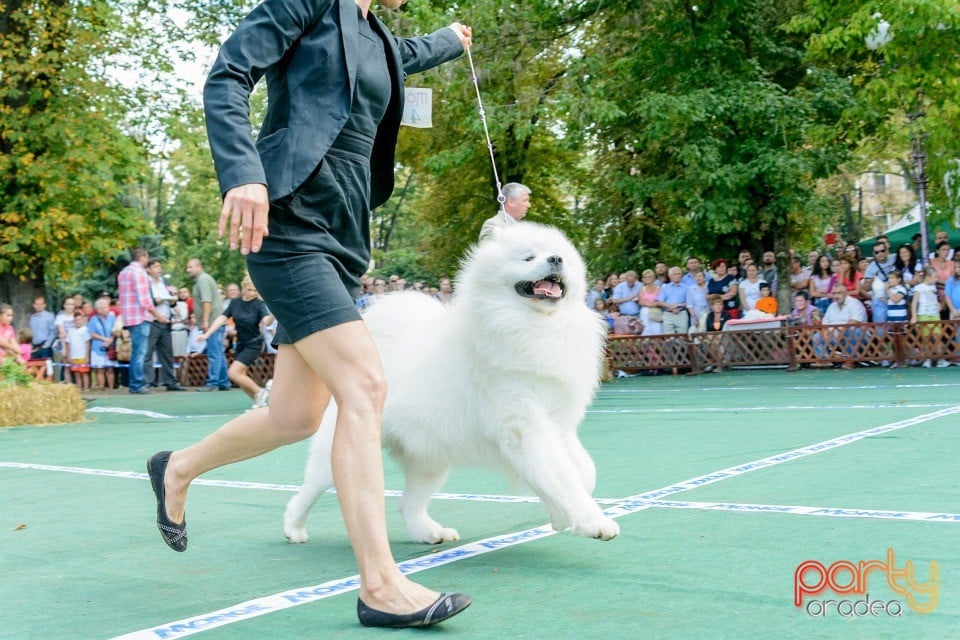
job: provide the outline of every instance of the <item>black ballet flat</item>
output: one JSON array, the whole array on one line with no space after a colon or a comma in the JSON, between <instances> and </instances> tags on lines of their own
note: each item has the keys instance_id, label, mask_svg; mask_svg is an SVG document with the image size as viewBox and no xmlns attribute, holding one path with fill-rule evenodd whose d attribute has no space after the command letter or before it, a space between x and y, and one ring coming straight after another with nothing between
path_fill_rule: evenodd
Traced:
<instances>
[{"instance_id":1,"label":"black ballet flat","mask_svg":"<svg viewBox=\"0 0 960 640\"><path fill-rule=\"evenodd\" d=\"M167 516L165 506L165 497L164 478L171 451L164 451L156 454L147 461L147 470L153 491L157 500L157 524L163 539L170 548L178 552L186 551L187 543L186 522L174 523Z\"/></svg>"},{"instance_id":2,"label":"black ballet flat","mask_svg":"<svg viewBox=\"0 0 960 640\"><path fill-rule=\"evenodd\" d=\"M468 607L472 601L468 595L460 593L443 593L433 604L415 613L402 615L383 612L369 607L358 598L357 613L360 622L363 626L395 628L426 627L443 621L459 613Z\"/></svg>"}]
</instances>

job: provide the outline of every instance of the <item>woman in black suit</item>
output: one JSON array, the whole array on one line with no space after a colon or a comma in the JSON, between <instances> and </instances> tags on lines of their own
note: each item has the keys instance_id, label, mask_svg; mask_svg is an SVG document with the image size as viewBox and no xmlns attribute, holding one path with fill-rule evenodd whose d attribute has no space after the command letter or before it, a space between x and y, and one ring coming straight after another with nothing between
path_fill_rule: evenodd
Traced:
<instances>
[{"instance_id":1,"label":"woman in black suit","mask_svg":"<svg viewBox=\"0 0 960 640\"><path fill-rule=\"evenodd\" d=\"M375 346L353 303L370 256L368 220L371 209L385 202L393 189L393 157L403 106L403 78L460 56L471 43L471 29L456 23L422 38L398 39L370 11L371 0L266 0L256 7L223 45L203 90L208 134L224 201L219 218L220 234L228 233L231 248L247 256L249 274L280 326L276 338L279 345L269 406L242 414L196 444L176 452L159 452L148 461L148 470L156 496L158 525L165 542L178 552L186 549L185 499L190 482L204 472L307 438L315 432L332 397L339 407L332 457L334 477L347 529L360 568L358 616L365 626L425 626L453 616L471 603L465 594L438 594L406 579L395 565L386 534L380 428L386 385ZM268 110L255 146L250 136L249 94L263 74L268 78ZM397 10L404 0L378 0L381 6Z\"/></svg>"}]
</instances>

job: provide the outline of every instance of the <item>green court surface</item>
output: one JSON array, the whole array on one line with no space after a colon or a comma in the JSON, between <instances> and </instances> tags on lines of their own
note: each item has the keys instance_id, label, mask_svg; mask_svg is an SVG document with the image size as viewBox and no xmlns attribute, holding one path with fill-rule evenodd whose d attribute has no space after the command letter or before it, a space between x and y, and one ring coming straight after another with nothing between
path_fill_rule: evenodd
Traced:
<instances>
[{"instance_id":1,"label":"green court surface","mask_svg":"<svg viewBox=\"0 0 960 640\"><path fill-rule=\"evenodd\" d=\"M663 639L960 638L960 371L949 369L724 372L720 375L636 377L616 380L602 387L581 426L581 437L598 465L596 497L621 526L621 536L607 543L549 531L545 512L526 490L487 470L457 469L431 507L434 518L461 533L460 542L428 547L406 541L393 492L387 495L389 533L397 560L433 589L470 592L475 604L463 614L429 631L363 629L356 621L355 565L334 496L324 496L311 513L309 543L291 546L283 537L281 515L303 473L307 442L212 472L192 487L187 507L191 547L181 555L167 549L155 528L155 503L143 470L147 456L194 442L250 405L241 392L100 398L90 403L85 424L0 429L0 638L33 640L195 637L217 639L432 637L478 639L654 638ZM807 560L837 569L827 589L794 605L796 569ZM840 593L855 577L835 562L879 561L864 575L865 593ZM403 486L400 472L388 461L386 484L394 492ZM820 571L812 564L801 579L813 592Z\"/></svg>"}]
</instances>

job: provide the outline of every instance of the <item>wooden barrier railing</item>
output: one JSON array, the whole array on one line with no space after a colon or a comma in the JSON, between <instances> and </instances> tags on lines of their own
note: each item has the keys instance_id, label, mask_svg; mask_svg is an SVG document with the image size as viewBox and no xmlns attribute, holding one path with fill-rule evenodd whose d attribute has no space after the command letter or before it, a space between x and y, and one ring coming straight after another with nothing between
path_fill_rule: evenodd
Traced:
<instances>
[{"instance_id":1,"label":"wooden barrier railing","mask_svg":"<svg viewBox=\"0 0 960 640\"><path fill-rule=\"evenodd\" d=\"M174 359L177 365L176 374L181 385L193 387L204 386L208 372L208 362L206 356L201 355L193 357L182 356ZM258 384L262 385L273 376L275 354L269 354L263 353L250 367L248 373ZM25 368L36 380L54 381L54 375L48 374L48 367L45 359L26 362ZM227 354L228 365L233 362L233 354ZM56 365L52 370L56 372Z\"/></svg>"},{"instance_id":2,"label":"wooden barrier railing","mask_svg":"<svg viewBox=\"0 0 960 640\"><path fill-rule=\"evenodd\" d=\"M180 384L184 386L196 387L204 385L207 378L209 364L206 356L200 355L191 357L179 357L175 359L179 366L177 373ZM252 379L262 386L265 382L273 377L275 354L262 353L248 369L248 373ZM227 354L228 365L233 362L233 354Z\"/></svg>"},{"instance_id":3,"label":"wooden barrier railing","mask_svg":"<svg viewBox=\"0 0 960 640\"><path fill-rule=\"evenodd\" d=\"M869 323L812 327L786 326L774 329L768 329L648 336L609 336L607 354L611 369L630 373L666 370L676 372L700 373L709 368L785 365L793 369L806 365L826 366L861 363L878 364L905 364L929 359L934 360L960 361L960 320L912 324L902 323Z\"/></svg>"}]
</instances>

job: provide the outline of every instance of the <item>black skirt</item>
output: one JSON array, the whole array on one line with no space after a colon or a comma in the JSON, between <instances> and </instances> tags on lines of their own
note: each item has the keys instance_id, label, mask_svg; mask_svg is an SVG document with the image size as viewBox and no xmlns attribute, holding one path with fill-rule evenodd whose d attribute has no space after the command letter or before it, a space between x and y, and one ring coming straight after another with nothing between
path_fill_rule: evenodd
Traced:
<instances>
[{"instance_id":1,"label":"black skirt","mask_svg":"<svg viewBox=\"0 0 960 640\"><path fill-rule=\"evenodd\" d=\"M269 235L265 237L260 252L247 254L247 266L252 280L279 324L274 344L292 344L314 333L348 322L361 320L355 301L360 289L360 277L368 270L370 254L369 227L370 156L373 139L345 129L308 179L292 194L272 203L269 215Z\"/></svg>"}]
</instances>

